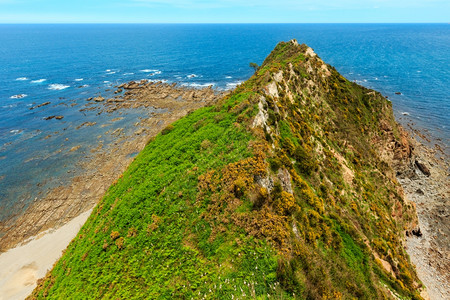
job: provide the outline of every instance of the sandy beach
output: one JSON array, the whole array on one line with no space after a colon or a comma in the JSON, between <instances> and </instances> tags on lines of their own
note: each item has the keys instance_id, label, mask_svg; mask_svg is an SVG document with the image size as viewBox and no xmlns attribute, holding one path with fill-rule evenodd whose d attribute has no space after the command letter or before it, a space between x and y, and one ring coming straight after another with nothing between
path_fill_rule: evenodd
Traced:
<instances>
[{"instance_id":1,"label":"sandy beach","mask_svg":"<svg viewBox=\"0 0 450 300\"><path fill-rule=\"evenodd\" d=\"M0 300L8 300L23 299L27 297L35 287L38 279L44 277L47 272L61 256L64 250L70 242L76 235L91 213L90 209L70 221L61 227L55 230L49 230L40 234L21 246L11 249L0 255Z\"/></svg>"}]
</instances>

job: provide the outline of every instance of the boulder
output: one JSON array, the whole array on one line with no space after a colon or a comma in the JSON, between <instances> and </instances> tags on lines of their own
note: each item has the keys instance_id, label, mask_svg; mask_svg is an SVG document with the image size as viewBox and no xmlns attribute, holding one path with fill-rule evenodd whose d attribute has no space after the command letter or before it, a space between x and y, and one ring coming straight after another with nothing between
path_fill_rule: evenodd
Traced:
<instances>
[{"instance_id":1,"label":"boulder","mask_svg":"<svg viewBox=\"0 0 450 300\"><path fill-rule=\"evenodd\" d=\"M423 163L417 160L415 160L415 164L417 167L424 175L429 176L431 175L431 173L427 166Z\"/></svg>"}]
</instances>

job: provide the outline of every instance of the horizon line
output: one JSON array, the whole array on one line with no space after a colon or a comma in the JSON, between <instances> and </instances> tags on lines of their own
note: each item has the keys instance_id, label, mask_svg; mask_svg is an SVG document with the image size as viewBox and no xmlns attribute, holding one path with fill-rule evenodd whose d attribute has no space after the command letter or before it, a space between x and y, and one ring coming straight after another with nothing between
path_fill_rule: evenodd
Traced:
<instances>
[{"instance_id":1,"label":"horizon line","mask_svg":"<svg viewBox=\"0 0 450 300\"><path fill-rule=\"evenodd\" d=\"M0 22L0 25L68 25L134 25L201 25L264 25L268 24L279 25L311 24L378 24L387 24L385 25L394 24L449 24L450 26L450 22L29 22L31 23L21 22Z\"/></svg>"}]
</instances>

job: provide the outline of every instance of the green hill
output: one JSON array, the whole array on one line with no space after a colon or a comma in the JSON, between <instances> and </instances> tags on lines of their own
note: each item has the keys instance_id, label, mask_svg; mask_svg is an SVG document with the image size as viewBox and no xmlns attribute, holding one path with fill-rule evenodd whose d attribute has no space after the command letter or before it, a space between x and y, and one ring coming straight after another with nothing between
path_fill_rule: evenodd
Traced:
<instances>
[{"instance_id":1,"label":"green hill","mask_svg":"<svg viewBox=\"0 0 450 300\"><path fill-rule=\"evenodd\" d=\"M392 166L407 158L408 146L393 118L391 103L378 93L346 80L332 67L326 64L307 46L291 41L278 45L250 79L236 88L234 92L214 105L197 110L169 126L151 140L119 180L113 184L61 258L33 292L31 298L68 299L106 298L123 299L359 299L420 298L418 290L420 283L402 245L403 233L415 220L415 209L403 200L402 191L395 178Z\"/></svg>"}]
</instances>

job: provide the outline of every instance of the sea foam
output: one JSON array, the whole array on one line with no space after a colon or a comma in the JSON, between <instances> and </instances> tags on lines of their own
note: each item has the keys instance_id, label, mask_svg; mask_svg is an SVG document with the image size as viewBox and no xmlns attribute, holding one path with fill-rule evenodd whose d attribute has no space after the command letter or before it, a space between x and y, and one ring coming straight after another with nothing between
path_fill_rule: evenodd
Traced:
<instances>
[{"instance_id":1,"label":"sea foam","mask_svg":"<svg viewBox=\"0 0 450 300\"><path fill-rule=\"evenodd\" d=\"M146 73L150 73L161 72L159 70L149 69L142 69L144 70L140 70L140 72Z\"/></svg>"},{"instance_id":2,"label":"sea foam","mask_svg":"<svg viewBox=\"0 0 450 300\"><path fill-rule=\"evenodd\" d=\"M48 87L49 90L63 90L70 87L69 85L57 84L50 84Z\"/></svg>"},{"instance_id":3,"label":"sea foam","mask_svg":"<svg viewBox=\"0 0 450 300\"><path fill-rule=\"evenodd\" d=\"M9 98L11 99L19 99L24 98L28 96L27 94L17 94L19 95L14 95Z\"/></svg>"},{"instance_id":4,"label":"sea foam","mask_svg":"<svg viewBox=\"0 0 450 300\"><path fill-rule=\"evenodd\" d=\"M217 84L213 83L206 83L202 84L196 83L184 83L180 85L185 86L187 86L197 88L203 88L211 86L215 86Z\"/></svg>"},{"instance_id":5,"label":"sea foam","mask_svg":"<svg viewBox=\"0 0 450 300\"><path fill-rule=\"evenodd\" d=\"M243 82L244 81L234 81L236 82L231 82L226 84L227 89L232 89L234 88Z\"/></svg>"},{"instance_id":6,"label":"sea foam","mask_svg":"<svg viewBox=\"0 0 450 300\"><path fill-rule=\"evenodd\" d=\"M34 80L30 82L32 83L41 83L46 81L48 79L37 79L39 80Z\"/></svg>"},{"instance_id":7,"label":"sea foam","mask_svg":"<svg viewBox=\"0 0 450 300\"><path fill-rule=\"evenodd\" d=\"M30 80L26 77L20 77L15 79L17 80L15 81L23 81Z\"/></svg>"}]
</instances>

